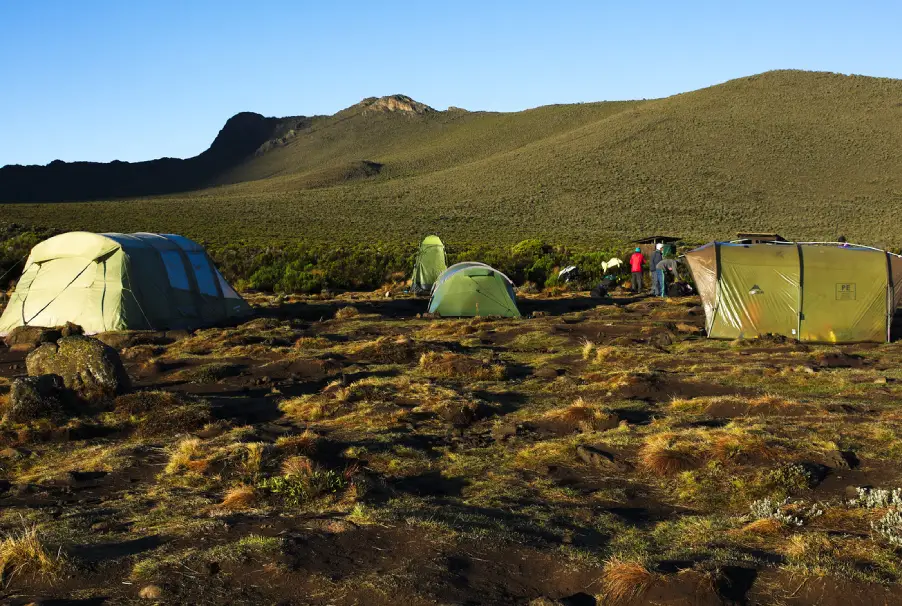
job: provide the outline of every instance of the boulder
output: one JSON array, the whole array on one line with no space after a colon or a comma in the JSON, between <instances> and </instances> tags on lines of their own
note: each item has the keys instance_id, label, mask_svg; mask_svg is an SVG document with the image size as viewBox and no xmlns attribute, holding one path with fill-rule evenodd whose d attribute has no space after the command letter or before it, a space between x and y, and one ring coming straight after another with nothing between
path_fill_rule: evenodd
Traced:
<instances>
[{"instance_id":1,"label":"boulder","mask_svg":"<svg viewBox=\"0 0 902 606\"><path fill-rule=\"evenodd\" d=\"M20 326L13 329L4 339L5 344L13 351L29 351L34 349L45 343L52 343L61 338L62 334L61 329L33 326Z\"/></svg>"},{"instance_id":2,"label":"boulder","mask_svg":"<svg viewBox=\"0 0 902 606\"><path fill-rule=\"evenodd\" d=\"M663 330L655 332L648 340L648 343L652 346L661 349L671 346L676 340L674 334L668 331Z\"/></svg>"},{"instance_id":3,"label":"boulder","mask_svg":"<svg viewBox=\"0 0 902 606\"><path fill-rule=\"evenodd\" d=\"M44 374L39 376L33 376L16 379L11 386L8 406L4 416L4 421L16 423L26 422L42 418L63 416L64 408L62 400L64 387L62 378L54 374Z\"/></svg>"},{"instance_id":4,"label":"boulder","mask_svg":"<svg viewBox=\"0 0 902 606\"><path fill-rule=\"evenodd\" d=\"M833 450L827 453L826 457L826 462L829 467L836 469L854 469L858 467L860 462L856 454L852 451Z\"/></svg>"},{"instance_id":5,"label":"boulder","mask_svg":"<svg viewBox=\"0 0 902 606\"><path fill-rule=\"evenodd\" d=\"M112 397L130 390L130 380L116 351L99 340L84 336L70 336L61 338L57 343L45 343L28 355L26 359L26 365L29 376L51 374L60 375L66 388L72 390L83 400L92 400Z\"/></svg>"},{"instance_id":6,"label":"boulder","mask_svg":"<svg viewBox=\"0 0 902 606\"><path fill-rule=\"evenodd\" d=\"M66 324L58 328L60 331L62 337L65 337L79 335L84 335L84 328L71 322L66 322Z\"/></svg>"}]
</instances>

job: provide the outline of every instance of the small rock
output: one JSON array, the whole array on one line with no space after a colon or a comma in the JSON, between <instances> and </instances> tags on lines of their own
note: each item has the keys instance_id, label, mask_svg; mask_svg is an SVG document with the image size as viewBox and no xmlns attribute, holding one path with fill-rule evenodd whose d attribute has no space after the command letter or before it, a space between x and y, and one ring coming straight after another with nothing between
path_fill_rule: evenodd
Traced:
<instances>
[{"instance_id":1,"label":"small rock","mask_svg":"<svg viewBox=\"0 0 902 606\"><path fill-rule=\"evenodd\" d=\"M874 380L874 384L886 384L887 382L887 378L885 377L878 377L878 378Z\"/></svg>"},{"instance_id":2,"label":"small rock","mask_svg":"<svg viewBox=\"0 0 902 606\"><path fill-rule=\"evenodd\" d=\"M856 469L859 465L859 459L853 451L844 451L837 450L829 452L826 456L827 464L836 469Z\"/></svg>"},{"instance_id":3,"label":"small rock","mask_svg":"<svg viewBox=\"0 0 902 606\"><path fill-rule=\"evenodd\" d=\"M139 597L143 599L150 599L154 600L162 598L162 589L159 585L151 584L143 587L139 592Z\"/></svg>"},{"instance_id":4,"label":"small rock","mask_svg":"<svg viewBox=\"0 0 902 606\"><path fill-rule=\"evenodd\" d=\"M500 441L506 440L517 435L518 429L517 425L514 423L506 423L498 425L493 428L492 434L495 440Z\"/></svg>"},{"instance_id":5,"label":"small rock","mask_svg":"<svg viewBox=\"0 0 902 606\"><path fill-rule=\"evenodd\" d=\"M533 376L544 379L553 379L557 378L559 374L557 370L550 367L544 366L534 371Z\"/></svg>"},{"instance_id":6,"label":"small rock","mask_svg":"<svg viewBox=\"0 0 902 606\"><path fill-rule=\"evenodd\" d=\"M182 328L177 330L171 330L165 331L164 335L167 340L176 341L181 340L187 338L191 336L191 332Z\"/></svg>"},{"instance_id":7,"label":"small rock","mask_svg":"<svg viewBox=\"0 0 902 606\"><path fill-rule=\"evenodd\" d=\"M37 492L37 488L35 485L28 483L21 483L19 484L14 484L11 488L11 493L15 496L20 497L33 494Z\"/></svg>"},{"instance_id":8,"label":"small rock","mask_svg":"<svg viewBox=\"0 0 902 606\"><path fill-rule=\"evenodd\" d=\"M0 458L10 460L18 460L23 459L30 455L30 451L21 448L9 447L4 449L0 450Z\"/></svg>"},{"instance_id":9,"label":"small rock","mask_svg":"<svg viewBox=\"0 0 902 606\"><path fill-rule=\"evenodd\" d=\"M853 485L849 485L845 487L844 492L846 498L851 499L856 499L859 495L858 490L859 486ZM870 488L867 486L863 486L860 488Z\"/></svg>"},{"instance_id":10,"label":"small rock","mask_svg":"<svg viewBox=\"0 0 902 606\"><path fill-rule=\"evenodd\" d=\"M674 335L668 331L657 332L648 339L648 343L653 346L659 348L665 348L671 346L675 341Z\"/></svg>"},{"instance_id":11,"label":"small rock","mask_svg":"<svg viewBox=\"0 0 902 606\"><path fill-rule=\"evenodd\" d=\"M62 378L54 374L44 374L39 376L33 376L16 379L11 386L8 406L3 419L8 422L17 423L26 422L42 418L62 417L64 410L62 400L64 386Z\"/></svg>"},{"instance_id":12,"label":"small rock","mask_svg":"<svg viewBox=\"0 0 902 606\"><path fill-rule=\"evenodd\" d=\"M610 469L622 471L627 469L628 465L617 461L613 454L604 451L591 446L578 445L576 448L577 455L582 461L591 466L600 469Z\"/></svg>"},{"instance_id":13,"label":"small rock","mask_svg":"<svg viewBox=\"0 0 902 606\"><path fill-rule=\"evenodd\" d=\"M90 488L98 486L101 479L107 475L107 472L90 472L68 471L66 475L66 483L73 488Z\"/></svg>"},{"instance_id":14,"label":"small rock","mask_svg":"<svg viewBox=\"0 0 902 606\"><path fill-rule=\"evenodd\" d=\"M60 330L61 336L65 337L77 335L84 335L84 328L71 322L67 322Z\"/></svg>"},{"instance_id":15,"label":"small rock","mask_svg":"<svg viewBox=\"0 0 902 606\"><path fill-rule=\"evenodd\" d=\"M14 351L29 351L38 347L42 344L55 342L62 337L61 329L33 326L20 326L13 329L3 340L9 348Z\"/></svg>"}]
</instances>

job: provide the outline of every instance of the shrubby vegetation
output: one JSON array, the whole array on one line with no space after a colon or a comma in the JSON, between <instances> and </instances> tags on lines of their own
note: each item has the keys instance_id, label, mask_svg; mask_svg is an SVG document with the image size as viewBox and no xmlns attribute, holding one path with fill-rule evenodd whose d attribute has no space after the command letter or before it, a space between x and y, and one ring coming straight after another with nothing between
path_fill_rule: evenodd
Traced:
<instances>
[{"instance_id":1,"label":"shrubby vegetation","mask_svg":"<svg viewBox=\"0 0 902 606\"><path fill-rule=\"evenodd\" d=\"M53 230L40 228L30 228L17 224L0 224L0 290L6 287L7 283L18 279L19 275L24 267L24 262L32 247L39 242L57 232Z\"/></svg>"},{"instance_id":2,"label":"shrubby vegetation","mask_svg":"<svg viewBox=\"0 0 902 606\"><path fill-rule=\"evenodd\" d=\"M225 245L207 244L208 251L225 277L238 288L281 293L318 293L325 289L348 290L372 290L386 284L408 280L414 264L417 246L415 242L389 244L330 245L322 242L299 241L294 243L266 245L243 243ZM501 245L456 246L450 243L447 248L448 264L472 260L486 263L506 274L518 285L530 282L540 288L556 286L558 269L571 264L579 266L582 279L586 284L596 283L604 276L600 264L614 256L625 256L627 248L613 248L591 251L549 244L539 239L528 239L509 247ZM16 224L0 225L0 275L9 270L4 282L17 279L21 270L21 263L36 243L58 232L47 229L35 229Z\"/></svg>"}]
</instances>

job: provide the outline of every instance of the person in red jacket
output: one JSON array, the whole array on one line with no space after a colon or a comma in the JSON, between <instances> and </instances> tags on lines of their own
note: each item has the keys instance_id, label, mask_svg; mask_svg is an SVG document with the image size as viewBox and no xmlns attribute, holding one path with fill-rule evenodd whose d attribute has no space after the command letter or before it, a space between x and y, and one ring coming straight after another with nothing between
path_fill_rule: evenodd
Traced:
<instances>
[{"instance_id":1,"label":"person in red jacket","mask_svg":"<svg viewBox=\"0 0 902 606\"><path fill-rule=\"evenodd\" d=\"M634 293L640 293L642 289L643 279L643 273L642 269L645 262L645 258L641 251L641 249L637 247L629 260L631 271L631 286Z\"/></svg>"}]
</instances>

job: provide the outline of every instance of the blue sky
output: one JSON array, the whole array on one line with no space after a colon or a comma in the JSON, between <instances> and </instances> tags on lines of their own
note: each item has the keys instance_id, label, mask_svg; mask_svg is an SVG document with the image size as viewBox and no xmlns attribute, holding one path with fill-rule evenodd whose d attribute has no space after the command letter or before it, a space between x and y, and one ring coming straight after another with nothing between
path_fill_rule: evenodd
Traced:
<instances>
[{"instance_id":1,"label":"blue sky","mask_svg":"<svg viewBox=\"0 0 902 606\"><path fill-rule=\"evenodd\" d=\"M451 104L473 110L513 111L545 104L667 96L772 69L795 68L902 78L902 2L672 1L631 1L403 2L347 0L343 2L192 0L0 0L0 165L46 163L54 159L106 161L192 156L204 150L230 115L247 110L273 116L333 113L368 96L402 93L442 110Z\"/></svg>"}]
</instances>

